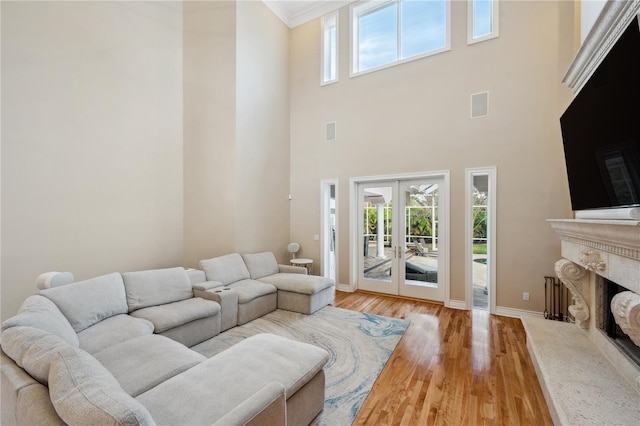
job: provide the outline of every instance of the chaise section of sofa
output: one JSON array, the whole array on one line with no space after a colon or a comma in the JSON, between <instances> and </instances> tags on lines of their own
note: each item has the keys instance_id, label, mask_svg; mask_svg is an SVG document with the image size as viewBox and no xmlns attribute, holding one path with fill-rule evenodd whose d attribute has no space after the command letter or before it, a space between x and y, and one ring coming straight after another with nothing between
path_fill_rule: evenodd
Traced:
<instances>
[{"instance_id":1,"label":"chaise section of sofa","mask_svg":"<svg viewBox=\"0 0 640 426\"><path fill-rule=\"evenodd\" d=\"M160 384L137 398L150 412L159 425L194 424L205 424L208 419L214 418L218 419L228 414L231 409L274 383L283 385L286 399L286 416L288 425L308 425L324 407L325 379L323 368L330 357L324 349L308 344L269 334L260 334L248 338L187 371ZM211 400L211 395L216 395L215 402Z\"/></svg>"},{"instance_id":2,"label":"chaise section of sofa","mask_svg":"<svg viewBox=\"0 0 640 426\"><path fill-rule=\"evenodd\" d=\"M305 314L311 314L325 306L333 303L335 294L335 286L333 280L322 276L307 275L306 268L278 264L273 252L264 252L252 254L243 254L242 256L252 279L274 285L278 290L278 308Z\"/></svg>"},{"instance_id":3,"label":"chaise section of sofa","mask_svg":"<svg viewBox=\"0 0 640 426\"><path fill-rule=\"evenodd\" d=\"M235 253L210 259L199 261L200 268L204 270L208 281L218 283L222 286L234 290L237 294L237 325L242 325L277 309L277 291L276 286L251 279L250 274L240 254Z\"/></svg>"}]
</instances>

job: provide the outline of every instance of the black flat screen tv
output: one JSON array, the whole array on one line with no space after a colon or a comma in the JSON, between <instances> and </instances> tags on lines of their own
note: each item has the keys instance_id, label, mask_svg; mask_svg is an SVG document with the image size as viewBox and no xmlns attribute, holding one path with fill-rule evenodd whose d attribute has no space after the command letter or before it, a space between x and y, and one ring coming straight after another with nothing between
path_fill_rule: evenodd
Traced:
<instances>
[{"instance_id":1,"label":"black flat screen tv","mask_svg":"<svg viewBox=\"0 0 640 426\"><path fill-rule=\"evenodd\" d=\"M638 19L635 18L611 49L595 72L575 98L560 119L572 207L574 211L581 210L615 208L640 206L640 34Z\"/></svg>"}]
</instances>

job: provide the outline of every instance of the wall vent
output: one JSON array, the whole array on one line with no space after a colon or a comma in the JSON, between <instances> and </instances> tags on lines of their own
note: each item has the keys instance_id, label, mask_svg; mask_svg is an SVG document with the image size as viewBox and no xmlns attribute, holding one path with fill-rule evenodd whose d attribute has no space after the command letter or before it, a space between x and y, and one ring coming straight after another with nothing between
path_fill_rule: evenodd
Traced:
<instances>
[{"instance_id":1,"label":"wall vent","mask_svg":"<svg viewBox=\"0 0 640 426\"><path fill-rule=\"evenodd\" d=\"M471 94L471 118L486 116L488 115L488 92L482 92L484 93Z\"/></svg>"},{"instance_id":2,"label":"wall vent","mask_svg":"<svg viewBox=\"0 0 640 426\"><path fill-rule=\"evenodd\" d=\"M326 123L326 141L335 141L336 139L336 122L328 122L330 123Z\"/></svg>"}]
</instances>

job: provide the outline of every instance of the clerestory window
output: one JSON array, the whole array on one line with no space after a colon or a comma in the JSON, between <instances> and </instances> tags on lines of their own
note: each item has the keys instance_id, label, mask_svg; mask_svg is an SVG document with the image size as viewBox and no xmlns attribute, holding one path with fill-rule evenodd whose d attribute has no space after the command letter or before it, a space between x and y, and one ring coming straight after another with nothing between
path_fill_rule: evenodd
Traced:
<instances>
[{"instance_id":1,"label":"clerestory window","mask_svg":"<svg viewBox=\"0 0 640 426\"><path fill-rule=\"evenodd\" d=\"M322 78L321 85L337 82L338 81L338 11L334 12L321 18L322 32Z\"/></svg>"},{"instance_id":2,"label":"clerestory window","mask_svg":"<svg viewBox=\"0 0 640 426\"><path fill-rule=\"evenodd\" d=\"M450 49L450 0L389 0L387 1L377 1L359 2L351 6L352 45L351 66L351 76L369 72L446 51Z\"/></svg>"},{"instance_id":3,"label":"clerestory window","mask_svg":"<svg viewBox=\"0 0 640 426\"><path fill-rule=\"evenodd\" d=\"M468 45L497 37L499 36L498 28L498 10L499 0L468 0L467 16L468 26Z\"/></svg>"}]
</instances>

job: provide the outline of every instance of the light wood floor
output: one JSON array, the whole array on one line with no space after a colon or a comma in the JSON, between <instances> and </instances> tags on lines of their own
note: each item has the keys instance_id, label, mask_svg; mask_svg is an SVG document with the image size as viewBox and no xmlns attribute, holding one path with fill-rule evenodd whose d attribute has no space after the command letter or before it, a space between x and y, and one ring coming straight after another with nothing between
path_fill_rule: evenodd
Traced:
<instances>
[{"instance_id":1,"label":"light wood floor","mask_svg":"<svg viewBox=\"0 0 640 426\"><path fill-rule=\"evenodd\" d=\"M519 319L490 315L482 311L466 311L449 309L437 304L358 292L354 293L337 292L334 306L349 309L408 320L410 325L377 380L354 421L355 425L553 425L527 350L524 329Z\"/></svg>"}]
</instances>

